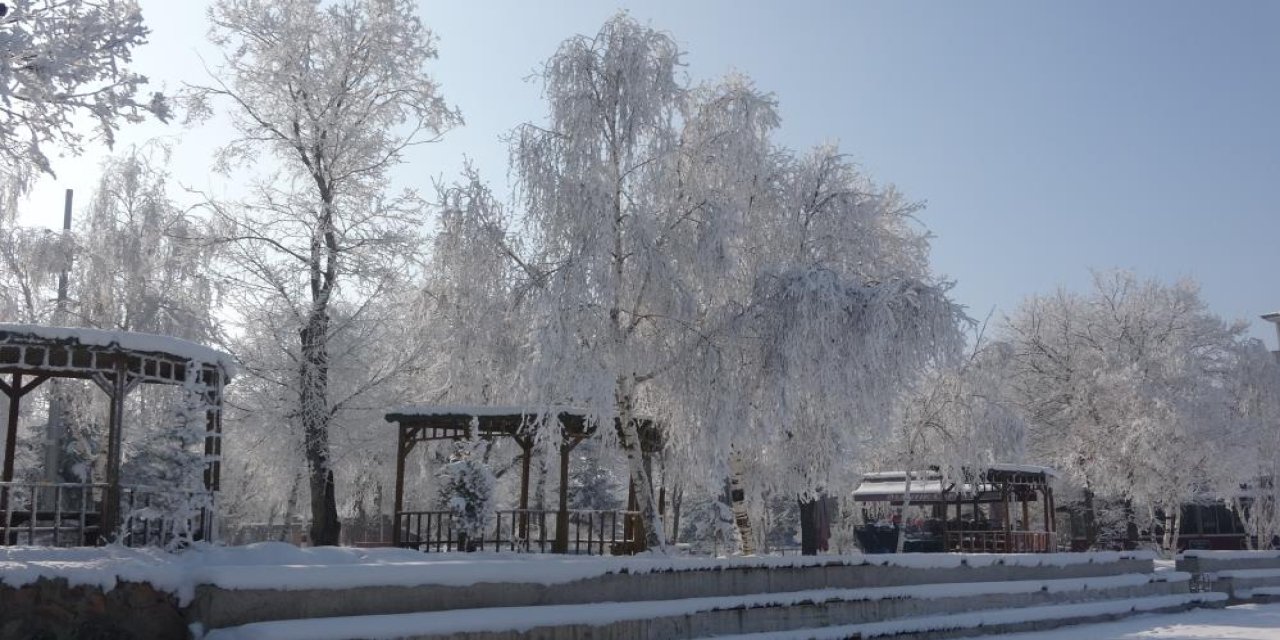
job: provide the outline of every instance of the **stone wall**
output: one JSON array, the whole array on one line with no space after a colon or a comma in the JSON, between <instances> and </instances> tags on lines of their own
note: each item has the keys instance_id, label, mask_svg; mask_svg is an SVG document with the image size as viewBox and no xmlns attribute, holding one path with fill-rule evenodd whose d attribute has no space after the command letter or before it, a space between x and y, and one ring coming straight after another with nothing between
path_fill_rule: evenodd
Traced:
<instances>
[{"instance_id":1,"label":"stone wall","mask_svg":"<svg viewBox=\"0 0 1280 640\"><path fill-rule=\"evenodd\" d=\"M175 598L170 594L156 590L146 583L121 582L107 592L96 586L69 586L66 580L41 578L34 583L18 588L0 584L0 640L69 640L184 639L189 636L187 625Z\"/></svg>"}]
</instances>

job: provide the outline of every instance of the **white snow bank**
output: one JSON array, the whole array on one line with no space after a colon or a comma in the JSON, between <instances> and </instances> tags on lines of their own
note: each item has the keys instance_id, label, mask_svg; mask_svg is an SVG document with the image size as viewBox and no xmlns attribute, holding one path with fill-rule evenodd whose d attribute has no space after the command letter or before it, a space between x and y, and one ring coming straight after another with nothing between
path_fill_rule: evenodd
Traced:
<instances>
[{"instance_id":1,"label":"white snow bank","mask_svg":"<svg viewBox=\"0 0 1280 640\"><path fill-rule=\"evenodd\" d=\"M39 578L63 578L73 585L97 586L105 590L113 589L118 582L146 582L158 589L174 593L184 605L193 595L195 585L201 583L203 572L230 565L245 569L266 567L265 571L280 570L283 566L376 566L422 559L423 553L402 549L367 550L337 547L301 548L283 543L260 543L239 547L216 547L205 544L175 555L157 549L114 546L86 548L11 547L0 549L0 582L11 587L19 587L36 582Z\"/></svg>"},{"instance_id":2,"label":"white snow bank","mask_svg":"<svg viewBox=\"0 0 1280 640\"><path fill-rule=\"evenodd\" d=\"M466 586L483 582L509 582L551 585L610 574L680 571L706 571L758 567L767 568L876 565L909 568L946 568L1002 565L1034 567L1114 562L1124 558L1151 559L1147 552L1112 552L1041 554L908 554L717 558L687 558L648 554L630 557L569 556L504 553L464 553L427 554L405 549L361 549L334 547L300 548L283 543L261 543L239 547L200 546L174 555L154 550L111 547L92 549L63 549L24 547L0 548L0 582L17 588L41 578L65 578L71 583L113 588L118 581L143 581L178 595L184 603L192 596L196 584L210 584L229 589L338 589L365 586Z\"/></svg>"},{"instance_id":3,"label":"white snow bank","mask_svg":"<svg viewBox=\"0 0 1280 640\"><path fill-rule=\"evenodd\" d=\"M687 615L710 611L842 601L876 600L906 598L930 599L1048 591L1052 593L1141 586L1151 582L1153 577L1144 573L1092 578L914 585L857 589L828 589L766 594L631 602L468 609L434 612L263 622L212 631L205 640L232 640L254 638L263 640L369 638L392 638L417 634L457 634L477 632L523 632L539 627L559 625L604 625L621 621Z\"/></svg>"},{"instance_id":4,"label":"white snow bank","mask_svg":"<svg viewBox=\"0 0 1280 640\"><path fill-rule=\"evenodd\" d=\"M183 339L153 334L68 327L57 327L23 324L0 323L0 332L29 335L43 340L56 341L74 340L81 345L107 347L116 346L124 349L143 352L161 353L187 360L219 365L226 369L229 375L233 373L233 362L230 356L214 349Z\"/></svg>"},{"instance_id":5,"label":"white snow bank","mask_svg":"<svg viewBox=\"0 0 1280 640\"><path fill-rule=\"evenodd\" d=\"M1280 637L1280 604L1246 604L1218 609L1199 609L1185 612L1157 615L1140 615L1112 622L1064 627L1059 629L975 638L971 640L1078 640L1085 638L1092 640L1134 640L1140 638L1158 638L1166 640L1275 640Z\"/></svg>"},{"instance_id":6,"label":"white snow bank","mask_svg":"<svg viewBox=\"0 0 1280 640\"><path fill-rule=\"evenodd\" d=\"M1140 611L1150 611L1226 600L1226 594L1206 592L1060 605L976 611L969 613L898 619L866 624L835 626L823 628L717 637L721 640L737 639L746 640L778 640L800 638L820 640L829 638L840 639L856 636L867 638L987 626L1106 615L1114 615ZM1083 627L1072 627L1070 638L1094 637L1080 634Z\"/></svg>"}]
</instances>

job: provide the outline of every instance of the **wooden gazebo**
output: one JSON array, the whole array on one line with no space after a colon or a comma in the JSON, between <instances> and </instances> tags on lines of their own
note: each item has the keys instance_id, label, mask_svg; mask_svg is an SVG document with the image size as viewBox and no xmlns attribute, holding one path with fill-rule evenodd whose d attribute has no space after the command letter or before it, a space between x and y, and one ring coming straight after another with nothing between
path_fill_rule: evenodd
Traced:
<instances>
[{"instance_id":1,"label":"wooden gazebo","mask_svg":"<svg viewBox=\"0 0 1280 640\"><path fill-rule=\"evenodd\" d=\"M932 551L1012 553L1046 553L1054 550L1054 502L1051 481L1056 473L1048 467L1010 464L996 464L984 469L962 469L960 478L945 478L937 471L911 472L909 481L906 472L882 472L867 474L852 495L860 503L882 503L899 507L907 504L929 509L932 516L910 533L917 543L916 550ZM894 521L889 528L872 523L859 528L858 535L863 547L874 546L884 551L883 537L895 536L898 528L912 524ZM1033 519L1030 504L1039 502L1038 518Z\"/></svg>"},{"instance_id":2,"label":"wooden gazebo","mask_svg":"<svg viewBox=\"0 0 1280 640\"><path fill-rule=\"evenodd\" d=\"M596 428L583 411L560 409L544 412L521 407L410 405L386 413L386 421L398 424L397 464L392 544L424 550L452 550L461 544L453 531L450 512L439 510L405 510L405 461L418 443L470 439L473 427L480 438L510 437L520 448L520 488L517 509L499 512L493 535L486 539L466 541L467 548L565 553L632 553L643 550L644 539L635 503L634 477L631 481L627 510L603 512L571 511L568 496L571 453L578 444L595 434ZM553 428L560 425L558 507L554 512L530 509L529 498L532 455L539 428ZM646 457L659 453L663 445L660 431L651 421L641 420L638 425L641 436L641 451ZM598 524L583 536L581 527L571 527L571 518L593 519Z\"/></svg>"},{"instance_id":3,"label":"wooden gazebo","mask_svg":"<svg viewBox=\"0 0 1280 640\"><path fill-rule=\"evenodd\" d=\"M152 498L173 489L123 486L121 472L125 434L125 400L141 384L177 385L197 394L205 415L203 487L207 506L193 525L196 537L211 540L214 532L211 506L220 481L223 390L233 373L228 357L214 350L177 338L136 333L0 323L0 390L8 399L5 448L0 485L0 544L91 545L116 540L117 534L128 534L120 541L131 544L159 542L172 533L172 524L142 518L137 522L128 521L133 510L151 506ZM48 482L14 481L21 399L49 379L80 379L92 381L110 400L107 427L105 482Z\"/></svg>"}]
</instances>

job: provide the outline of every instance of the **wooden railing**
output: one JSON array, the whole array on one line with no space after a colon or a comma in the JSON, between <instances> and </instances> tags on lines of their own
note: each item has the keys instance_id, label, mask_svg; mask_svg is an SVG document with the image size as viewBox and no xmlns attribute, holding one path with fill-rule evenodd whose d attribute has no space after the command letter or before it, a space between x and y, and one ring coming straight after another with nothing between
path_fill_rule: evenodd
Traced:
<instances>
[{"instance_id":1,"label":"wooden railing","mask_svg":"<svg viewBox=\"0 0 1280 640\"><path fill-rule=\"evenodd\" d=\"M427 551L504 551L606 555L633 548L636 542L634 533L638 531L639 513L634 511L594 510L570 510L567 529L562 539L557 540L557 510L503 510L496 513L494 525L478 538L470 538L458 531L451 512L442 510L398 512L394 524L399 533L400 546Z\"/></svg>"},{"instance_id":2,"label":"wooden railing","mask_svg":"<svg viewBox=\"0 0 1280 640\"><path fill-rule=\"evenodd\" d=\"M1051 533L1040 531L1023 531L981 530L965 531L947 531L945 535L945 544L947 551L956 552L1007 553L1046 553L1052 551L1053 537Z\"/></svg>"},{"instance_id":3,"label":"wooden railing","mask_svg":"<svg viewBox=\"0 0 1280 640\"><path fill-rule=\"evenodd\" d=\"M119 534L116 541L127 546L164 546L180 534L193 535L198 539L209 539L212 526L210 510L206 507L193 510L176 508L180 502L188 505L202 501L192 499L208 496L202 492L178 492L139 487L122 487L120 491L121 529L104 537L101 527L104 500L108 491L108 485L99 483L0 482L0 545L77 546L94 546L106 543L106 538Z\"/></svg>"}]
</instances>

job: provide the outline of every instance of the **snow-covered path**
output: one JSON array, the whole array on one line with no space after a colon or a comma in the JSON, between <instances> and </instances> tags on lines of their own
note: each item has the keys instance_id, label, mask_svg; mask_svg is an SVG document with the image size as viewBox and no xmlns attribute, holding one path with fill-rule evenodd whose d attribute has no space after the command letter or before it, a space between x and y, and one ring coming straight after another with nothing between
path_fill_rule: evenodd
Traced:
<instances>
[{"instance_id":1,"label":"snow-covered path","mask_svg":"<svg viewBox=\"0 0 1280 640\"><path fill-rule=\"evenodd\" d=\"M1280 603L1272 604L1247 604L1218 609L1200 609L1176 614L1144 615L1109 623L1073 626L1041 632L985 636L974 640L1126 640L1145 639L1176 640L1280 640Z\"/></svg>"}]
</instances>

